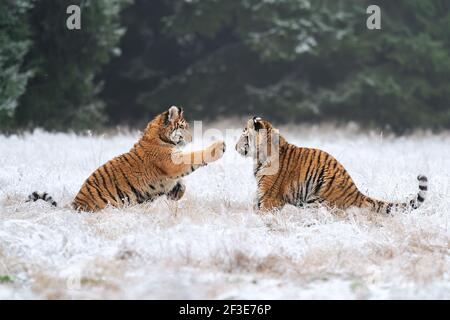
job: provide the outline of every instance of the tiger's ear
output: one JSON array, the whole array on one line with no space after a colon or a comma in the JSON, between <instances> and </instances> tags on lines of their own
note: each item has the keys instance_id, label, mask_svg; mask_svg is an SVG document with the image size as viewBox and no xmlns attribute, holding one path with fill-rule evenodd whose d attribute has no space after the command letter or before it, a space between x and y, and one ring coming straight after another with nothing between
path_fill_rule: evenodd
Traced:
<instances>
[{"instance_id":1,"label":"tiger's ear","mask_svg":"<svg viewBox=\"0 0 450 320\"><path fill-rule=\"evenodd\" d=\"M179 109L181 108L175 106L171 106L168 111L168 122L170 122L177 117L182 113L182 109Z\"/></svg>"},{"instance_id":2,"label":"tiger's ear","mask_svg":"<svg viewBox=\"0 0 450 320\"><path fill-rule=\"evenodd\" d=\"M258 131L263 128L263 125L261 121L262 119L259 117L255 117L257 116L253 117L253 124L255 131Z\"/></svg>"}]
</instances>

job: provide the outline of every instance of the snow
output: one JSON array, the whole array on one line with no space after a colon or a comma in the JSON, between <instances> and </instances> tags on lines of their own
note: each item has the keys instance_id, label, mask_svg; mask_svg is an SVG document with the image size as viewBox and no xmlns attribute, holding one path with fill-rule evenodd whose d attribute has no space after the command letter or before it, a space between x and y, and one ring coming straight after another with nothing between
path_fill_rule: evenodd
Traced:
<instances>
[{"instance_id":1,"label":"snow","mask_svg":"<svg viewBox=\"0 0 450 320\"><path fill-rule=\"evenodd\" d=\"M423 207L409 214L397 212L393 218L353 209L344 214L323 209L286 207L278 214L258 215L252 209L255 190L251 161L238 155L234 148L239 131L224 130L228 124L217 124L219 130L203 135L218 139L221 133L227 144L227 151L221 160L197 171L185 179L187 191L182 201L172 202L162 198L153 203L119 209L109 208L97 214L73 212L68 206L86 177L101 164L131 147L139 136L138 132L95 135L56 134L39 131L18 136L0 136L0 276L10 276L0 281L0 299L100 299L394 299L450 299L449 215L450 195L450 135L423 133L397 138L374 133L361 133L352 128L340 129L325 126L296 128L288 127L280 128L289 141L298 145L321 148L333 155L344 164L361 190L369 195L382 199L405 201L419 191L416 176L420 173L427 174L431 188ZM60 206L55 209L42 201L25 203L28 194L35 190L49 192ZM207 145L210 139L201 140L197 133L194 146ZM234 128L241 127L229 121L228 126Z\"/></svg>"}]
</instances>

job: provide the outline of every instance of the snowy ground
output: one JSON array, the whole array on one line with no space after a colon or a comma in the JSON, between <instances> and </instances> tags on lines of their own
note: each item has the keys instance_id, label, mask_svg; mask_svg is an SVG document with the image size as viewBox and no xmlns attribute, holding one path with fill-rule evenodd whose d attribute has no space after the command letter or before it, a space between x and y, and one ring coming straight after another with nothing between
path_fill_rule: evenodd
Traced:
<instances>
[{"instance_id":1,"label":"snowy ground","mask_svg":"<svg viewBox=\"0 0 450 320\"><path fill-rule=\"evenodd\" d=\"M277 215L259 216L252 211L252 201L255 190L251 161L241 158L233 149L237 135L225 137L228 148L223 159L194 173L186 179L187 191L184 199L177 203L162 199L152 203L120 210L109 208L98 214L76 213L64 206L70 203L85 178L98 166L115 155L128 150L137 139L138 133L83 137L67 134L51 134L39 131L22 136L0 137L0 299L42 298L47 299L75 298L248 299L272 299L333 298L355 299L427 298L450 299L449 211L450 207L450 135L418 134L402 138L383 137L379 134L360 134L350 129L335 130L323 127L308 127L302 129L280 128L287 138L298 145L322 148L332 154L345 165L361 190L372 196L388 200L406 200L418 191L416 176L420 173L428 175L430 182L429 196L423 207L410 214L398 214L392 217L371 214L360 210L351 210L345 215L333 213L325 209L302 209L287 207ZM27 194L35 190L49 192L62 207L54 209L43 202L25 203Z\"/></svg>"}]
</instances>

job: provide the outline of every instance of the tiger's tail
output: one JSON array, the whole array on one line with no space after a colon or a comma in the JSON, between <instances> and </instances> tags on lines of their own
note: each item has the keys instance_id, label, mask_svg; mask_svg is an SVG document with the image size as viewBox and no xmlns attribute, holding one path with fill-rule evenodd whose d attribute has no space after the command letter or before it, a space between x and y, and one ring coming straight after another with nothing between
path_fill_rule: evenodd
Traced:
<instances>
[{"instance_id":1,"label":"tiger's tail","mask_svg":"<svg viewBox=\"0 0 450 320\"><path fill-rule=\"evenodd\" d=\"M53 198L45 192L43 193L39 193L35 191L36 192L34 192L28 196L28 198L27 202L31 202L32 201L34 202L38 200L43 200L51 204L51 205L56 207L57 206L57 202L53 200Z\"/></svg>"},{"instance_id":2,"label":"tiger's tail","mask_svg":"<svg viewBox=\"0 0 450 320\"><path fill-rule=\"evenodd\" d=\"M408 202L404 203L395 203L382 201L370 198L371 197L363 196L362 207L366 207L378 213L385 213L389 214L392 210L396 210L401 209L401 210L416 209L420 207L424 201L425 201L428 189L428 181L427 177L423 175L420 175L416 178L419 182L419 191L416 197Z\"/></svg>"}]
</instances>

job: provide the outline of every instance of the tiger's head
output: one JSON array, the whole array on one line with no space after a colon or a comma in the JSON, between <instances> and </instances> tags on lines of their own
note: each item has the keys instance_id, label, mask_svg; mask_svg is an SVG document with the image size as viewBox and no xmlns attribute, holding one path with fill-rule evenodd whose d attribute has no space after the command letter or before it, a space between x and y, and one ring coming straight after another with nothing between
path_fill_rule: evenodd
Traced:
<instances>
[{"instance_id":1,"label":"tiger's head","mask_svg":"<svg viewBox=\"0 0 450 320\"><path fill-rule=\"evenodd\" d=\"M164 112L157 116L154 120L150 122L146 130L145 136L151 137L155 136L164 142L172 144L176 146L181 147L192 141L192 135L188 123L184 117L182 108L175 106L171 106L168 110Z\"/></svg>"},{"instance_id":2,"label":"tiger's head","mask_svg":"<svg viewBox=\"0 0 450 320\"><path fill-rule=\"evenodd\" d=\"M254 117L248 120L246 125L235 147L237 152L246 157L250 157L257 158L262 161L275 152L275 147L278 148L279 136L278 130L273 127L271 123L258 117Z\"/></svg>"}]
</instances>

